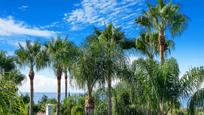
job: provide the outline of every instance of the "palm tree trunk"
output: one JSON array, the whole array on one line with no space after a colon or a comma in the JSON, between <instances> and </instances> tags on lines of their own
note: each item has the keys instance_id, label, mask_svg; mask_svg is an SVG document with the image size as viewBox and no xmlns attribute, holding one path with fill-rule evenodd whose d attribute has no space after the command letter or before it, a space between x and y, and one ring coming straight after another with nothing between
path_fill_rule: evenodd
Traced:
<instances>
[{"instance_id":1,"label":"palm tree trunk","mask_svg":"<svg viewBox=\"0 0 204 115\"><path fill-rule=\"evenodd\" d=\"M67 71L64 72L65 76L65 98L67 98L67 89L68 91L67 86L68 86L67 81L68 76L67 75Z\"/></svg>"},{"instance_id":2,"label":"palm tree trunk","mask_svg":"<svg viewBox=\"0 0 204 115\"><path fill-rule=\"evenodd\" d=\"M111 77L109 74L108 79L108 115L112 115L112 94L111 89L112 91L111 81Z\"/></svg>"},{"instance_id":3,"label":"palm tree trunk","mask_svg":"<svg viewBox=\"0 0 204 115\"><path fill-rule=\"evenodd\" d=\"M33 86L34 88L33 84L34 76L34 72L32 68L31 68L29 73L30 83L30 102L29 111L29 115L33 115L33 98L34 94L33 96L34 89Z\"/></svg>"},{"instance_id":4,"label":"palm tree trunk","mask_svg":"<svg viewBox=\"0 0 204 115\"><path fill-rule=\"evenodd\" d=\"M85 101L85 115L94 115L94 98L92 96L92 89L91 85L87 84L88 88L88 96Z\"/></svg>"},{"instance_id":5,"label":"palm tree trunk","mask_svg":"<svg viewBox=\"0 0 204 115\"><path fill-rule=\"evenodd\" d=\"M151 112L150 109L151 111L150 107L150 103L151 99L150 101L149 97L148 95L147 104L147 111L148 109L147 114L148 115L152 114L149 112Z\"/></svg>"},{"instance_id":6,"label":"palm tree trunk","mask_svg":"<svg viewBox=\"0 0 204 115\"><path fill-rule=\"evenodd\" d=\"M159 108L160 110L160 115L164 115L163 104L163 98L160 98Z\"/></svg>"},{"instance_id":7,"label":"palm tree trunk","mask_svg":"<svg viewBox=\"0 0 204 115\"><path fill-rule=\"evenodd\" d=\"M61 95L61 78L62 72L63 71L59 70L57 72L57 112L56 110L57 114L58 115L60 115L60 105L61 97L60 99Z\"/></svg>"},{"instance_id":8,"label":"palm tree trunk","mask_svg":"<svg viewBox=\"0 0 204 115\"><path fill-rule=\"evenodd\" d=\"M160 52L160 60L162 65L164 62L164 57L165 43L165 39L164 32L165 31L161 30L159 36Z\"/></svg>"}]
</instances>

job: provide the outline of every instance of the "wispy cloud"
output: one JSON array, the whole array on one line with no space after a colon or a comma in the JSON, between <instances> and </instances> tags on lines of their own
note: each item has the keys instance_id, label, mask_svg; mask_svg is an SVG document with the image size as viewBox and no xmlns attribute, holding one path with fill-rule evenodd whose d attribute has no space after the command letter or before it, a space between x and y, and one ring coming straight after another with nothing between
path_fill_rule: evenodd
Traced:
<instances>
[{"instance_id":1,"label":"wispy cloud","mask_svg":"<svg viewBox=\"0 0 204 115\"><path fill-rule=\"evenodd\" d=\"M25 10L29 8L29 6L27 5L23 5L17 8L20 10Z\"/></svg>"},{"instance_id":2,"label":"wispy cloud","mask_svg":"<svg viewBox=\"0 0 204 115\"><path fill-rule=\"evenodd\" d=\"M82 1L80 4L80 8L75 9L70 13L66 13L65 16L66 21L70 24L72 29L75 30L75 29L79 29L79 27L84 27L81 25L88 25L103 26L109 23L113 23L115 25L119 27L126 27L131 28L135 24L129 25L132 21L133 22L137 15L139 15L143 6L144 0L124 0L120 1L116 0L82 0Z\"/></svg>"},{"instance_id":3,"label":"wispy cloud","mask_svg":"<svg viewBox=\"0 0 204 115\"><path fill-rule=\"evenodd\" d=\"M54 31L44 30L37 27L32 27L27 25L23 22L21 21L17 21L12 18L13 17L9 17L7 18L0 18L0 36L13 36L20 35L29 36L46 37L50 37L54 35L55 35L55 32Z\"/></svg>"}]
</instances>

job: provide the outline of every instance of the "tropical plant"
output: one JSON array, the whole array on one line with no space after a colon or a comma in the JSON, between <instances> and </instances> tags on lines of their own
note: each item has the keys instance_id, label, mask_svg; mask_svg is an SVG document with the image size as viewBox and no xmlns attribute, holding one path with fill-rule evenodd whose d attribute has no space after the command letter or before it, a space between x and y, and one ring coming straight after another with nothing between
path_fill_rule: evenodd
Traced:
<instances>
[{"instance_id":1,"label":"tropical plant","mask_svg":"<svg viewBox=\"0 0 204 115\"><path fill-rule=\"evenodd\" d=\"M74 54L75 50L71 50L70 48L73 48L73 44L69 41L67 39L63 39L59 37L55 38L57 39L54 39L46 44L45 46L47 47L47 51L49 54L50 63L52 68L53 68L57 78L57 110L57 115L60 115L60 105L61 89L61 78L63 71L67 69L71 63L69 62L75 57L71 55ZM71 57L68 57L69 56Z\"/></svg>"},{"instance_id":2,"label":"tropical plant","mask_svg":"<svg viewBox=\"0 0 204 115\"><path fill-rule=\"evenodd\" d=\"M111 24L110 23L100 35L98 38L103 50L102 52L103 52L104 65L103 72L104 70L105 79L107 80L108 88L108 99L109 97L108 104L108 115L112 115L112 92L111 94L112 87L111 83L114 76L117 76L118 70L120 70L125 64L124 58L125 60L125 58L122 51L121 47L119 43L119 41L123 41L124 39L124 34L117 28L116 28Z\"/></svg>"},{"instance_id":3,"label":"tropical plant","mask_svg":"<svg viewBox=\"0 0 204 115\"><path fill-rule=\"evenodd\" d=\"M188 97L197 90L203 81L204 79L204 71L203 67L192 68L192 69L188 71L180 78L179 77L179 68L177 63L175 59L171 58L172 59L167 59L162 65L158 62L151 59L139 59L134 61L130 70L133 74L133 78L129 77L125 81L129 82L129 87L133 87L131 89L133 97L139 97L134 99L133 100L137 107L138 103L140 107L143 106L142 108L152 112L156 110L159 114L168 114L174 108L179 108L179 99ZM189 100L189 108L194 107L194 105L196 101L195 97L193 97L191 102ZM194 94L197 95L197 93ZM142 97L140 96L143 95Z\"/></svg>"},{"instance_id":4,"label":"tropical plant","mask_svg":"<svg viewBox=\"0 0 204 115\"><path fill-rule=\"evenodd\" d=\"M67 94L68 88L67 89L68 85L68 72L70 76L69 77L71 80L72 73L71 69L73 64L77 58L78 54L79 53L77 48L73 42L66 40L68 41L63 41L66 43L64 43L66 46L65 45L66 49L66 53L63 54L67 56L64 57L66 57L63 62L63 70L65 81L65 98L67 98L67 96L68 92Z\"/></svg>"},{"instance_id":5,"label":"tropical plant","mask_svg":"<svg viewBox=\"0 0 204 115\"><path fill-rule=\"evenodd\" d=\"M103 66L103 54L97 35L94 35L94 34L87 37L87 41L84 45L80 54L78 60L75 64L74 69L74 75L76 80L78 84L82 87L86 86L88 95L86 99L85 106L85 111L87 115L93 115L94 113L94 98L92 97L92 93L94 85L103 77L103 70L102 72Z\"/></svg>"},{"instance_id":6,"label":"tropical plant","mask_svg":"<svg viewBox=\"0 0 204 115\"><path fill-rule=\"evenodd\" d=\"M163 114L168 112L166 108L164 113L164 105L165 103L165 107L171 100L178 99L179 89L178 87L180 86L179 79L179 70L178 65L175 59L170 59L166 60L164 64L162 65L159 63L150 59L145 60L143 59L139 59L135 61L134 60L132 67L134 71L134 76L135 76L134 80L130 81L129 82L133 85L135 90L138 94L139 95L144 95L140 101L142 100L146 100L147 109L151 111L152 107L154 110L158 110ZM144 91L139 90L144 88Z\"/></svg>"},{"instance_id":7,"label":"tropical plant","mask_svg":"<svg viewBox=\"0 0 204 115\"><path fill-rule=\"evenodd\" d=\"M98 89L94 91L93 95L95 103L95 109L94 114L97 115L107 115L108 113L108 102L107 104L108 99L107 92L107 88L103 87L102 88L98 88Z\"/></svg>"},{"instance_id":8,"label":"tropical plant","mask_svg":"<svg viewBox=\"0 0 204 115\"><path fill-rule=\"evenodd\" d=\"M1 72L4 72L2 71L7 72L11 71L16 68L14 61L14 58L10 56L8 56L7 57L6 52L2 51L0 51L0 68Z\"/></svg>"},{"instance_id":9,"label":"tropical plant","mask_svg":"<svg viewBox=\"0 0 204 115\"><path fill-rule=\"evenodd\" d=\"M159 45L158 40L159 34L157 33L144 32L142 33L141 33L139 37L136 40L135 46L136 50L146 56L151 59L153 59L157 56L159 55ZM171 53L171 50L174 49L175 45L174 47L174 41L172 40L166 40L165 43L165 47L164 51L166 55Z\"/></svg>"},{"instance_id":10,"label":"tropical plant","mask_svg":"<svg viewBox=\"0 0 204 115\"><path fill-rule=\"evenodd\" d=\"M131 98L131 89L128 87L130 87L128 83L124 81L120 81L122 82L119 82L116 86L113 91L114 99L115 113L118 115L131 114L129 115L133 114L137 114L136 110L137 111L136 107L134 110L130 107L132 107L134 106L134 104Z\"/></svg>"},{"instance_id":11,"label":"tropical plant","mask_svg":"<svg viewBox=\"0 0 204 115\"><path fill-rule=\"evenodd\" d=\"M86 114L84 112L84 105L85 107L84 103L85 101L83 100L85 100L84 96L74 96L76 97L72 96L68 96L63 102L62 105L61 114L66 115L82 115Z\"/></svg>"},{"instance_id":12,"label":"tropical plant","mask_svg":"<svg viewBox=\"0 0 204 115\"><path fill-rule=\"evenodd\" d=\"M188 113L192 115L196 114L195 113L195 109L198 109L199 107L203 107L203 88L200 89L200 87L204 80L204 67L195 67L191 69L185 73L181 79L181 85L182 83L181 88L182 93L181 93L183 97L188 98L189 98L188 103Z\"/></svg>"},{"instance_id":13,"label":"tropical plant","mask_svg":"<svg viewBox=\"0 0 204 115\"><path fill-rule=\"evenodd\" d=\"M4 114L9 115L13 114L18 115L25 115L25 108L24 104L22 100L18 95L16 91L17 91L17 87L15 83L12 81L5 80L1 79L3 78L1 74L0 77L0 102L1 100L0 107L0 114Z\"/></svg>"},{"instance_id":14,"label":"tropical plant","mask_svg":"<svg viewBox=\"0 0 204 115\"><path fill-rule=\"evenodd\" d=\"M203 107L204 105L203 101L204 93L204 89L203 88L198 90L190 97L190 98L188 102L188 113L191 115L195 115L197 109L199 109Z\"/></svg>"},{"instance_id":15,"label":"tropical plant","mask_svg":"<svg viewBox=\"0 0 204 115\"><path fill-rule=\"evenodd\" d=\"M71 111L72 109L76 104L76 103L73 97L69 96L66 98L65 98L62 104L61 113L64 115L71 115Z\"/></svg>"},{"instance_id":16,"label":"tropical plant","mask_svg":"<svg viewBox=\"0 0 204 115\"><path fill-rule=\"evenodd\" d=\"M25 47L20 44L19 43L19 48L15 51L17 62L21 66L28 66L30 70L29 71L29 75L28 75L30 79L30 96L29 115L33 115L33 94L34 90L33 85L34 75L34 69L39 70L43 68L47 65L47 57L46 53L40 43L36 41L37 42L31 43L30 41L26 41Z\"/></svg>"},{"instance_id":17,"label":"tropical plant","mask_svg":"<svg viewBox=\"0 0 204 115\"><path fill-rule=\"evenodd\" d=\"M74 107L73 107L71 112L72 114L70 115L84 115L85 114L84 109L85 104L84 101L85 103L85 98L80 96L79 96L76 101L76 103Z\"/></svg>"},{"instance_id":18,"label":"tropical plant","mask_svg":"<svg viewBox=\"0 0 204 115\"><path fill-rule=\"evenodd\" d=\"M3 76L5 78L2 78L2 79L10 81L12 81L18 85L21 84L21 83L24 79L26 77L22 74L20 72L16 67L15 62L15 58L11 56L7 56L6 52L2 51L0 51L0 72Z\"/></svg>"},{"instance_id":19,"label":"tropical plant","mask_svg":"<svg viewBox=\"0 0 204 115\"><path fill-rule=\"evenodd\" d=\"M22 93L20 97L22 98L22 99L24 103L24 104L28 104L30 99L29 100L29 95L27 94L23 95Z\"/></svg>"},{"instance_id":20,"label":"tropical plant","mask_svg":"<svg viewBox=\"0 0 204 115\"><path fill-rule=\"evenodd\" d=\"M136 23L141 25L146 28L147 28L147 31L155 31L160 34L159 35L158 39L160 48L160 60L163 64L164 58L164 54L166 37L165 32L171 32L169 33L173 36L183 33L182 32L186 27L188 18L183 14L180 11L180 6L172 3L172 0L170 0L170 2L166 4L164 1L165 0L158 0L158 3L154 6L149 3L147 4L148 8L148 10L144 12L144 14L136 18Z\"/></svg>"}]
</instances>

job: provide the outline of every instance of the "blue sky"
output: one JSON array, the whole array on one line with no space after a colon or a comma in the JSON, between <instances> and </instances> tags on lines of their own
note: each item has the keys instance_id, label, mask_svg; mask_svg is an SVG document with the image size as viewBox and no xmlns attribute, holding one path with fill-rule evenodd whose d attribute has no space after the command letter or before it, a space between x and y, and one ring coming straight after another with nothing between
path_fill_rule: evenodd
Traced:
<instances>
[{"instance_id":1,"label":"blue sky","mask_svg":"<svg viewBox=\"0 0 204 115\"><path fill-rule=\"evenodd\" d=\"M24 44L26 40L30 40L34 41L37 40L43 42L49 40L53 37L57 35L68 35L70 40L77 44L81 44L84 40L86 36L92 32L94 27L103 28L106 24L111 23L118 27L122 28L128 38L134 38L139 34L140 28L134 23L134 19L146 8L145 3L146 0L0 0L0 50L6 50L11 56L17 47L19 43ZM203 37L204 31L203 27L204 27L204 0L172 0L176 3L179 3L181 6L181 11L189 17L189 21L187 29L183 33L182 35L175 38L176 47L171 56L175 57L178 61L182 73L183 73L192 67L204 65L204 41ZM39 71L36 75L36 82L41 81L40 83L35 83L35 87L36 91L45 91L52 92L56 91L55 86L51 86L51 84L55 83L54 74L50 68L43 70ZM26 80L21 87L21 91L28 91L28 83ZM23 68L22 72L27 75L27 68ZM48 80L51 82L48 84L44 84ZM49 85L50 83L50 87L46 87ZM150 1L155 2L154 0Z\"/></svg>"}]
</instances>

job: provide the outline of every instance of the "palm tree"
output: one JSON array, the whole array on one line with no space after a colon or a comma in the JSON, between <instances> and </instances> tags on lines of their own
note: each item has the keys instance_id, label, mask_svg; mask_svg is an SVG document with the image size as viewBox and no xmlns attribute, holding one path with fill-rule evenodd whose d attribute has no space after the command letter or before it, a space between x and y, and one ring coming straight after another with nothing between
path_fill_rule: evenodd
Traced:
<instances>
[{"instance_id":1,"label":"palm tree","mask_svg":"<svg viewBox=\"0 0 204 115\"><path fill-rule=\"evenodd\" d=\"M30 79L30 102L29 115L33 115L33 98L34 86L33 82L34 78L34 69L39 70L46 66L48 64L46 63L48 60L46 54L43 48L40 43L36 41L37 42L31 43L30 41L26 41L26 45L24 46L23 47L20 43L19 45L19 49L17 49L15 53L17 58L17 63L21 65L22 66L24 65L29 67L29 73L28 75Z\"/></svg>"},{"instance_id":2,"label":"palm tree","mask_svg":"<svg viewBox=\"0 0 204 115\"><path fill-rule=\"evenodd\" d=\"M178 98L180 89L178 88L180 84L179 79L179 70L178 65L175 59L172 58L167 60L161 65L156 61L149 59L145 60L143 59L139 59L133 62L133 66L134 74L136 80L135 80L129 81L131 82L135 83L136 82L135 90L141 93L140 90L142 89L145 91L141 92L146 94L140 94L138 95L143 95L145 96L140 98L145 98L151 102L149 107L155 107L154 110L159 110L159 113L165 114L169 111L167 110L160 109L163 108L164 104L169 104L166 102L171 102L171 100L179 99ZM150 101L150 100L154 100L155 101ZM156 103L156 108L155 106Z\"/></svg>"},{"instance_id":3,"label":"palm tree","mask_svg":"<svg viewBox=\"0 0 204 115\"><path fill-rule=\"evenodd\" d=\"M181 96L189 98L188 103L188 112L190 115L194 115L195 113L195 109L198 107L202 107L204 105L203 103L203 99L204 95L203 97L204 91L202 87L200 90L200 87L204 80L204 67L202 66L200 67L196 67L192 68L184 74L180 81L181 81ZM190 95L190 99L189 97Z\"/></svg>"},{"instance_id":4,"label":"palm tree","mask_svg":"<svg viewBox=\"0 0 204 115\"><path fill-rule=\"evenodd\" d=\"M64 69L65 72L68 66L67 66L71 64L71 60L68 60L74 58L70 55L72 55L74 51L71 50L73 44L69 41L67 39L63 39L59 37L55 38L57 39L54 39L46 44L47 50L47 51L49 54L50 63L52 68L53 68L57 78L57 109L57 115L60 115L60 106L61 90L61 77ZM68 57L69 56L71 57Z\"/></svg>"},{"instance_id":5,"label":"palm tree","mask_svg":"<svg viewBox=\"0 0 204 115\"><path fill-rule=\"evenodd\" d=\"M20 72L17 68L15 64L15 57L9 56L6 55L6 52L2 51L0 51L0 72L2 73L4 78L1 79L12 81L18 85L21 84L21 83L24 79L26 77L22 74Z\"/></svg>"},{"instance_id":6,"label":"palm tree","mask_svg":"<svg viewBox=\"0 0 204 115\"><path fill-rule=\"evenodd\" d=\"M195 109L203 107L204 105L203 100L204 100L203 96L204 98L204 89L203 88L198 90L190 97L190 99L188 101L188 113L191 115L195 115L196 112Z\"/></svg>"},{"instance_id":7,"label":"palm tree","mask_svg":"<svg viewBox=\"0 0 204 115\"><path fill-rule=\"evenodd\" d=\"M167 32L169 31L172 36L174 36L182 33L182 32L185 28L187 24L187 20L188 20L186 16L180 12L180 6L172 3L172 0L167 4L163 1L165 0L158 0L158 4L155 6L152 5L148 3L148 10L144 12L144 14L136 18L136 23L137 23L147 28L147 31L155 31L160 34L159 35L158 39L160 48L160 60L163 64L164 58L164 54L166 37L165 32Z\"/></svg>"},{"instance_id":8,"label":"palm tree","mask_svg":"<svg viewBox=\"0 0 204 115\"><path fill-rule=\"evenodd\" d=\"M91 35L87 37L87 40L85 44L82 48L81 53L78 60L75 64L74 69L74 75L76 80L78 84L82 87L86 86L88 91L88 95L85 101L85 114L88 115L93 115L94 113L94 99L92 95L93 88L94 86L102 77L103 72L102 69L103 64L100 62L104 61L102 59L101 47L99 43L97 35Z\"/></svg>"},{"instance_id":9,"label":"palm tree","mask_svg":"<svg viewBox=\"0 0 204 115\"><path fill-rule=\"evenodd\" d=\"M68 92L67 94L68 87L67 89L68 83L67 81L68 77L68 71L70 76L72 74L71 72L71 68L73 64L77 58L78 54L78 50L77 48L71 41L65 40L64 43L65 41L64 45L65 43L66 52L64 54L66 58L64 60L63 65L63 69L65 80L65 98L67 98L67 97Z\"/></svg>"},{"instance_id":10,"label":"palm tree","mask_svg":"<svg viewBox=\"0 0 204 115\"><path fill-rule=\"evenodd\" d=\"M106 78L108 85L108 114L111 115L112 115L112 92L111 94L112 87L111 83L112 81L112 77L116 76L118 67L122 67L123 64L124 66L124 56L122 52L121 46L120 45L120 41L123 41L125 37L124 38L124 34L117 28L114 28L112 24L109 24L105 29L100 35L98 38L103 50L104 54L103 56L105 60L104 59L105 68L104 68L106 76L105 78Z\"/></svg>"},{"instance_id":11,"label":"palm tree","mask_svg":"<svg viewBox=\"0 0 204 115\"><path fill-rule=\"evenodd\" d=\"M14 58L6 55L6 52L2 51L0 51L0 70L6 72L8 72L13 70L17 67L15 67Z\"/></svg>"},{"instance_id":12,"label":"palm tree","mask_svg":"<svg viewBox=\"0 0 204 115\"><path fill-rule=\"evenodd\" d=\"M162 65L158 62L151 59L138 59L133 62L131 69L133 76L134 77L130 78L126 79L126 80L130 85L137 96L139 100L139 101L135 101L142 105L148 106L147 109L148 107L151 111L154 110L159 110L157 111L159 114L163 114L167 115L169 111L173 109L173 104L179 103L179 99L183 98L188 97L194 93L196 94L189 100L189 111L193 112L194 108L195 107L199 106L200 103L203 98L201 98L202 94L202 89L198 90L199 86L200 86L204 79L204 69L203 67L199 67L193 68L185 73L180 79L179 76L179 68L177 63L175 59L171 58L165 61ZM146 102L144 101L140 102L140 99L141 100L147 100ZM196 93L194 92L197 91ZM143 95L142 97L140 96Z\"/></svg>"},{"instance_id":13,"label":"palm tree","mask_svg":"<svg viewBox=\"0 0 204 115\"><path fill-rule=\"evenodd\" d=\"M159 55L159 48L158 39L159 35L158 33L154 33L145 32L141 33L139 37L135 40L135 49L139 52L146 56L150 59L154 59L155 57ZM175 45L174 47L174 41L172 40L166 40L165 42L165 46L164 51L166 55L171 53L171 50L174 49Z\"/></svg>"}]
</instances>

